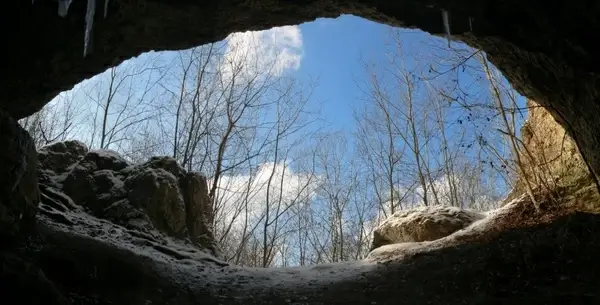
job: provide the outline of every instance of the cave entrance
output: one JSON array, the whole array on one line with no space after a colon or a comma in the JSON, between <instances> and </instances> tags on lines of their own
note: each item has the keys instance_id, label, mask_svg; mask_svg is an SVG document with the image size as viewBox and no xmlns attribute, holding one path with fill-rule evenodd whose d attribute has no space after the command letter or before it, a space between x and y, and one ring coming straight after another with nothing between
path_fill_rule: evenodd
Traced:
<instances>
[{"instance_id":1,"label":"cave entrance","mask_svg":"<svg viewBox=\"0 0 600 305\"><path fill-rule=\"evenodd\" d=\"M532 187L517 178L522 171L529 172L541 163L526 149L553 134L539 135L535 125L525 129L527 137L521 137L522 128L531 108L545 128L564 140L565 132L542 107L518 94L482 51L446 37L432 36L421 31L395 28L348 15L335 19L319 19L314 22L256 32L234 33L222 41L179 51L150 52L131 59L75 86L72 90L61 93L42 110L19 121L30 132L39 148L63 140L79 140L92 149L113 150L132 163L144 162L151 156L170 156L186 170L204 173L208 179L208 194L212 201L214 234L226 260L237 265L260 267L308 265L362 259L371 249L373 229L393 213L419 206L446 205L482 211L500 207L512 189ZM534 174L532 182L549 178ZM555 157L542 154L545 162ZM543 175L557 175L556 170Z\"/></svg>"}]
</instances>

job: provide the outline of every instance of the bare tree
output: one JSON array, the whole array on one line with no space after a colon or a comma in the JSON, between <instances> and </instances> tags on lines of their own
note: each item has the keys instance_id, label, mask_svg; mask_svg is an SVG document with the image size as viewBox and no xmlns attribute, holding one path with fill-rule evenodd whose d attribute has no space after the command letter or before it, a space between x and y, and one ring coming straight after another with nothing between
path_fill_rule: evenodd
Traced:
<instances>
[{"instance_id":1,"label":"bare tree","mask_svg":"<svg viewBox=\"0 0 600 305\"><path fill-rule=\"evenodd\" d=\"M33 139L36 147L41 147L55 142L62 141L75 137L79 131L78 128L81 118L79 116L82 112L81 105L78 105L75 99L76 92L71 91L59 94L53 101L37 112L18 121L22 127L29 132Z\"/></svg>"},{"instance_id":2,"label":"bare tree","mask_svg":"<svg viewBox=\"0 0 600 305\"><path fill-rule=\"evenodd\" d=\"M149 56L145 62L137 63L129 63L111 68L105 73L98 76L87 84L83 90L88 102L95 104L96 108L91 111L91 129L88 141L89 146L103 149L112 148L120 151L124 149L122 142L127 139L129 135L135 132L134 128L139 128L143 122L158 114L154 106L156 101L160 97L160 93L155 90L164 75L163 70L153 64L154 58Z\"/></svg>"}]
</instances>

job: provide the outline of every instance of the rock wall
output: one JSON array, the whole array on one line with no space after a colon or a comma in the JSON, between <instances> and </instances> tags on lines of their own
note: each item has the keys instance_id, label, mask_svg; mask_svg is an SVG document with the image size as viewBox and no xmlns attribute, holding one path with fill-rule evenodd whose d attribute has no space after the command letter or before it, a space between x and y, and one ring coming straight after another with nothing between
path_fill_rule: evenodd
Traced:
<instances>
[{"instance_id":1,"label":"rock wall","mask_svg":"<svg viewBox=\"0 0 600 305\"><path fill-rule=\"evenodd\" d=\"M514 188L507 200L507 202L526 192L527 180L534 192L579 187L592 183L592 176L580 153L576 144L566 130L551 114L546 108L532 100L528 99L526 103L528 110L528 117L521 129L521 140L522 148L519 153L522 163L523 172L519 172Z\"/></svg>"},{"instance_id":2,"label":"rock wall","mask_svg":"<svg viewBox=\"0 0 600 305\"><path fill-rule=\"evenodd\" d=\"M188 238L199 247L217 253L216 245L212 233L212 207L208 195L206 178L197 173L187 172L177 164L174 159L166 157L152 157L146 163L132 165L116 153L108 150L90 150L83 144L77 141L67 141L53 144L39 150L39 168L40 184L46 197L58 194L64 194L59 201L66 201L71 205L80 206L90 214L130 229L152 235L157 231L176 238L184 239Z\"/></svg>"},{"instance_id":3,"label":"rock wall","mask_svg":"<svg viewBox=\"0 0 600 305\"><path fill-rule=\"evenodd\" d=\"M173 190L182 180L166 168L138 167L134 170L107 168L90 159L67 171L42 169L40 179L45 182L41 233L18 239L30 226L37 210L39 191L36 183L35 154L31 139L14 121L39 109L58 93L129 58L150 50L180 49L218 40L235 31L255 30L313 20L318 17L336 17L345 12L393 25L419 28L434 34L444 33L440 9L449 11L453 36L484 50L492 61L521 93L550 108L550 113L564 125L596 174L600 173L600 64L598 39L600 6L582 0L566 1L473 1L411 0L395 2L386 0L316 1L180 1L152 0L108 2L108 18L95 14L91 54L82 58L86 1L74 1L66 18L57 17L57 0L32 1L7 1L1 9L6 25L2 27L6 55L0 107L0 142L4 145L0 157L0 230L3 248L0 252L0 282L6 295L2 301L17 304L148 304L147 296L157 304L192 304L202 300L214 304L230 303L251 304L304 302L316 304L357 302L362 297L378 304L395 303L401 298L412 304L527 302L550 303L562 299L584 303L597 303L598 264L593 261L598 254L598 218L590 215L577 215L555 225L509 234L489 245L480 244L444 251L440 256L453 258L444 269L433 255L422 256L411 264L402 263L331 285L313 285L305 278L298 282L304 285L278 286L266 274L255 273L241 281L248 273L238 272L214 286L214 281L196 279L200 265L186 271L186 285L175 284L176 270L186 268L188 258L145 238L134 238L130 235L152 226L174 236L181 236L199 226L187 222L181 216L181 202ZM111 233L133 241L138 249L148 243L180 261L176 267L133 254L103 240ZM169 205L160 208L119 193L128 178L132 189L139 183L156 182L155 195L169 198ZM86 206L80 207L68 196L51 190L63 189L68 175L83 187L90 187L90 181L105 183L106 189L86 189L96 196L83 197ZM126 215L122 225L131 226L130 233L121 235L119 227L108 222L86 219L80 208L99 215L107 209L117 215ZM112 208L107 198L118 198L123 205ZM507 291L517 298L506 300L495 298ZM8 252L9 240L22 243ZM75 234L76 226L87 228L84 235ZM255 289L242 289L254 282L261 284ZM105 1L95 1L100 13ZM52 226L62 222L69 224L62 229ZM466 261L470 262L468 268L456 268ZM420 283L416 286L406 284L406 279ZM548 282L549 277L566 280ZM225 301L216 294L228 294ZM315 270L316 279L323 275ZM77 196L77 187L70 194Z\"/></svg>"},{"instance_id":4,"label":"rock wall","mask_svg":"<svg viewBox=\"0 0 600 305\"><path fill-rule=\"evenodd\" d=\"M2 147L0 151L0 243L5 245L14 241L33 221L36 215L39 198L36 167L37 163L37 156L33 140L27 132L19 126L19 124L0 110L0 138L2 138Z\"/></svg>"}]
</instances>

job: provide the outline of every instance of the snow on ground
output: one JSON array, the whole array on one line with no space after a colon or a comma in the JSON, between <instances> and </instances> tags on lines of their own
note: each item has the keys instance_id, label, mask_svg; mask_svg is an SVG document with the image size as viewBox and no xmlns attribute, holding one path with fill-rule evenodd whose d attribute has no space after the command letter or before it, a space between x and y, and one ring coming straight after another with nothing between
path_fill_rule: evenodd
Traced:
<instances>
[{"instance_id":1,"label":"snow on ground","mask_svg":"<svg viewBox=\"0 0 600 305\"><path fill-rule=\"evenodd\" d=\"M363 277L382 267L379 263L391 260L400 260L409 255L421 252L427 252L452 245L459 237L479 234L490 229L499 218L508 213L517 205L519 198L501 208L487 213L486 217L447 237L429 242L407 243L383 246L372 252L366 260L290 268L251 268L234 266L215 258L209 254L196 248L189 242L170 238L158 232L148 234L128 229L88 214L80 209L70 210L58 210L43 202L40 206L41 210L38 217L43 224L54 230L93 239L130 252L136 255L152 259L165 273L165 277L188 287L206 291L210 294L227 296L231 300L236 299L243 300L254 293L268 294L274 290L286 290L293 287L295 291L309 290ZM224 294L223 289L228 290Z\"/></svg>"},{"instance_id":2,"label":"snow on ground","mask_svg":"<svg viewBox=\"0 0 600 305\"><path fill-rule=\"evenodd\" d=\"M173 273L178 274L174 280L188 283L194 282L217 286L231 285L242 287L244 291L251 291L268 287L299 287L303 285L326 285L333 282L354 278L374 268L376 264L365 261L358 261L289 268L253 268L234 266L222 261L195 247L189 242L168 237L158 232L148 234L126 228L88 214L80 209L56 209L56 203L50 205L49 198L45 198L40 205L40 211L38 218L45 226L59 232L73 234L86 238L90 238L153 260L158 264L168 267L166 276L173 278Z\"/></svg>"}]
</instances>

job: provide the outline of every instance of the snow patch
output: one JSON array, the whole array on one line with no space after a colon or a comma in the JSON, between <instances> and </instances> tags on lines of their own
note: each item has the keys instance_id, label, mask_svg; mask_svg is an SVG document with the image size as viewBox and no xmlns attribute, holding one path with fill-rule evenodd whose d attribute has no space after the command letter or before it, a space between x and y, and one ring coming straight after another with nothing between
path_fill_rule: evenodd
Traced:
<instances>
[{"instance_id":1,"label":"snow patch","mask_svg":"<svg viewBox=\"0 0 600 305\"><path fill-rule=\"evenodd\" d=\"M55 231L95 240L152 260L158 265L163 266L167 275L174 281L189 285L193 284L205 287L235 287L240 290L239 298L246 294L261 293L268 293L272 289L307 288L314 285L325 287L330 284L363 276L378 267L372 262L364 261L358 261L287 268L250 268L231 265L192 245L189 241L181 240L166 236L156 231L149 234L126 228L88 214L82 211L60 211L47 204L43 200L39 207L44 211L37 216L41 224Z\"/></svg>"},{"instance_id":2,"label":"snow patch","mask_svg":"<svg viewBox=\"0 0 600 305\"><path fill-rule=\"evenodd\" d=\"M367 257L367 260L373 260L375 261L389 259L389 258L400 259L410 254L418 251L424 249L432 243L431 241L427 241L423 242L409 242L393 244L385 245L377 248L370 252Z\"/></svg>"},{"instance_id":3,"label":"snow patch","mask_svg":"<svg viewBox=\"0 0 600 305\"><path fill-rule=\"evenodd\" d=\"M114 159L120 160L124 160L118 153L112 150L106 149L93 149L95 150L91 150L87 153L93 153L97 155L101 158Z\"/></svg>"}]
</instances>

